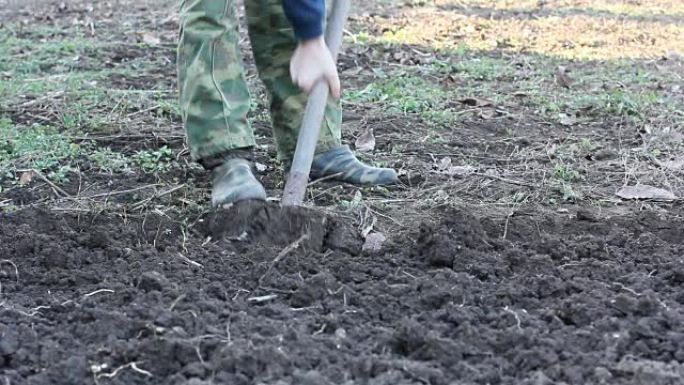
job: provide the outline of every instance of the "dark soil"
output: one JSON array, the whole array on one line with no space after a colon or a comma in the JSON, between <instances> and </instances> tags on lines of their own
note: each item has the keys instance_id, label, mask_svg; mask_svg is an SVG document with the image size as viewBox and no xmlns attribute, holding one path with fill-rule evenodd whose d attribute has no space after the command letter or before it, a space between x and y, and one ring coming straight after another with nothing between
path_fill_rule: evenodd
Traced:
<instances>
[{"instance_id":1,"label":"dark soil","mask_svg":"<svg viewBox=\"0 0 684 385\"><path fill-rule=\"evenodd\" d=\"M3 288L0 312L0 369L10 384L257 384L570 384L681 384L684 356L684 244L684 221L667 214L645 213L629 217L597 218L589 214L549 214L543 217L516 213L504 221L477 217L469 211L451 211L438 227L424 226L407 238L385 246L384 252L372 255L362 253L356 232L343 220L314 213L284 213L273 207L237 207L197 218L189 229L158 214L140 218L124 218L60 215L35 209L0 215L0 279ZM312 240L280 252L307 231ZM276 229L289 237L270 238Z\"/></svg>"},{"instance_id":2,"label":"dark soil","mask_svg":"<svg viewBox=\"0 0 684 385\"><path fill-rule=\"evenodd\" d=\"M158 96L136 97L126 103L116 94L109 105L99 106L107 117L119 108L126 119L73 138L84 146L108 147L128 156L166 146L174 152L168 168L154 173L112 173L99 170L86 156L73 160L79 174L58 186L73 197L65 198L37 177L26 186L4 185L0 198L0 251L0 385L150 384L311 385L449 385L474 384L539 385L564 384L677 385L684 383L684 215L683 202L624 202L613 199L615 190L629 179L654 170L622 162L639 154L646 138L626 120L594 109L585 111L591 122L570 128L541 119L532 101L503 106L509 113L486 118L468 112L452 127L434 127L417 115L394 115L371 103L345 106L345 141L371 128L377 137L376 153L362 156L401 169L403 186L383 190L316 182L309 200L320 209L282 209L275 205L249 203L207 213L209 174L190 164L179 117L154 107ZM109 90L155 91L172 101L175 79L176 0L154 0L109 2L41 0L0 2L0 26L20 21L23 28L12 27L18 37L56 40L79 21L87 33L91 20L97 34L113 44L81 53L72 71L117 70L94 79ZM360 90L373 81L375 68L389 70L396 64L420 64L424 46L364 44L344 50L339 61L344 83ZM555 150L569 135L588 138L599 145L573 154L577 169L587 173L574 186L582 189L587 199L573 201L545 182L559 157ZM254 124L260 144L255 156L263 168L258 174L272 198L282 193L283 172L277 163L269 123L262 116L268 105L261 99ZM68 108L70 100L47 101L3 113L16 122L26 125L59 119L50 106ZM422 2L358 2L357 14L388 16ZM388 238L379 252L363 251L362 229L384 233ZM455 166L478 164L480 173L465 176L445 174L438 165L452 158ZM454 74L459 82L494 82L502 94L519 92L512 79L464 79ZM470 8L468 15L491 13L492 18L520 17L517 13ZM248 81L257 83L245 38L241 47L248 63ZM161 39L157 47L141 48L145 32ZM652 67L681 67L678 60L651 62ZM600 66L601 62L572 63L573 68ZM431 53L441 61L460 60L435 51ZM476 53L498 58L511 53L495 51ZM666 185L680 180L681 172L671 173ZM368 23L365 15L349 23Z\"/></svg>"}]
</instances>

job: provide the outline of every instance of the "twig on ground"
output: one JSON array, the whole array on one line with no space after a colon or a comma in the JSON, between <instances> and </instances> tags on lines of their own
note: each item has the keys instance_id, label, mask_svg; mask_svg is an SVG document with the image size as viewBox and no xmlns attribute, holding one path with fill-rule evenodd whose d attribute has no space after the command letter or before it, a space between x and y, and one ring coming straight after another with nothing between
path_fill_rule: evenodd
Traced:
<instances>
[{"instance_id":1,"label":"twig on ground","mask_svg":"<svg viewBox=\"0 0 684 385\"><path fill-rule=\"evenodd\" d=\"M169 195L187 186L185 185L187 184L182 184L161 192L151 197L142 200L136 203L132 206L133 209L137 209L152 201L153 200L158 199L167 195Z\"/></svg>"},{"instance_id":2,"label":"twig on ground","mask_svg":"<svg viewBox=\"0 0 684 385\"><path fill-rule=\"evenodd\" d=\"M170 311L174 311L173 310L179 302L186 298L186 296L187 295L183 294L181 295L173 301L168 310Z\"/></svg>"},{"instance_id":3,"label":"twig on ground","mask_svg":"<svg viewBox=\"0 0 684 385\"><path fill-rule=\"evenodd\" d=\"M191 265L199 268L203 268L203 266L202 264L192 260L185 256L179 252L178 255L183 261Z\"/></svg>"},{"instance_id":4,"label":"twig on ground","mask_svg":"<svg viewBox=\"0 0 684 385\"><path fill-rule=\"evenodd\" d=\"M84 295L84 297L90 297L100 293L115 293L115 291L110 289L100 289L95 291Z\"/></svg>"},{"instance_id":5,"label":"twig on ground","mask_svg":"<svg viewBox=\"0 0 684 385\"><path fill-rule=\"evenodd\" d=\"M158 109L162 107L160 105L156 105L149 108L141 110L136 111L131 113L126 116L129 118L130 118L139 114L144 114L144 113L153 111Z\"/></svg>"},{"instance_id":6,"label":"twig on ground","mask_svg":"<svg viewBox=\"0 0 684 385\"><path fill-rule=\"evenodd\" d=\"M153 377L152 373L149 372L138 367L136 362L133 362L126 364L117 368L111 373L105 373L97 374L95 378L100 378L105 377L110 379L115 377L122 371L128 368L130 368L134 371L144 375L148 377Z\"/></svg>"},{"instance_id":7,"label":"twig on ground","mask_svg":"<svg viewBox=\"0 0 684 385\"><path fill-rule=\"evenodd\" d=\"M527 187L531 188L535 188L538 187L533 184L521 181L514 180L484 173L473 172L471 175L475 175L496 180L515 185Z\"/></svg>"},{"instance_id":8,"label":"twig on ground","mask_svg":"<svg viewBox=\"0 0 684 385\"><path fill-rule=\"evenodd\" d=\"M258 280L259 286L261 286L264 279L268 276L275 266L280 261L291 252L295 250L300 247L301 242L309 239L311 233L307 232L298 239L283 249L270 264L267 270Z\"/></svg>"},{"instance_id":9,"label":"twig on ground","mask_svg":"<svg viewBox=\"0 0 684 385\"><path fill-rule=\"evenodd\" d=\"M15 170L20 173L29 172L33 173L55 190L55 191L59 197L60 193L63 197L66 197L71 198L72 196L64 190L55 184L51 181L40 171L36 169L22 169L18 170Z\"/></svg>"},{"instance_id":10,"label":"twig on ground","mask_svg":"<svg viewBox=\"0 0 684 385\"><path fill-rule=\"evenodd\" d=\"M5 259L1 260L0 261L0 265L3 265L1 264L6 263L12 266L14 269L16 280L17 285L19 281L19 274L18 269L15 263L9 260ZM0 280L0 296L2 293L2 284Z\"/></svg>"},{"instance_id":11,"label":"twig on ground","mask_svg":"<svg viewBox=\"0 0 684 385\"><path fill-rule=\"evenodd\" d=\"M507 215L504 227L504 231L502 237L502 239L506 239L507 237L509 227L509 223L510 219L514 214L514 212L512 212Z\"/></svg>"},{"instance_id":12,"label":"twig on ground","mask_svg":"<svg viewBox=\"0 0 684 385\"><path fill-rule=\"evenodd\" d=\"M131 368L135 371L149 377L153 377L152 373L149 372L138 367L136 363L134 362L132 363L131 364Z\"/></svg>"},{"instance_id":13,"label":"twig on ground","mask_svg":"<svg viewBox=\"0 0 684 385\"><path fill-rule=\"evenodd\" d=\"M103 197L109 197L118 195L122 195L139 191L146 189L156 187L161 185L159 184L152 184L148 185L135 188L124 190L115 191L95 194L87 196L81 196L75 198L77 199L91 199Z\"/></svg>"},{"instance_id":14,"label":"twig on ground","mask_svg":"<svg viewBox=\"0 0 684 385\"><path fill-rule=\"evenodd\" d=\"M247 299L247 302L261 303L270 301L276 299L278 296L278 294L269 294L271 295L267 295L256 297L252 297Z\"/></svg>"},{"instance_id":15,"label":"twig on ground","mask_svg":"<svg viewBox=\"0 0 684 385\"><path fill-rule=\"evenodd\" d=\"M516 311L510 310L508 306L507 306L503 308L503 310L511 314L515 317L517 324L518 325L516 325L519 330L522 330L521 324L521 320L517 313L515 312Z\"/></svg>"}]
</instances>

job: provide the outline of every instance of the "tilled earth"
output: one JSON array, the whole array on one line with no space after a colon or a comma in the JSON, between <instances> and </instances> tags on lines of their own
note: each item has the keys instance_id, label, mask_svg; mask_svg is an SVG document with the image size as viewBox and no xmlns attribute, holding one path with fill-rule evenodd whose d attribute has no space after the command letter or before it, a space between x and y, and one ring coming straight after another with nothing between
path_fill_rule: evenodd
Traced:
<instances>
[{"instance_id":1,"label":"tilled earth","mask_svg":"<svg viewBox=\"0 0 684 385\"><path fill-rule=\"evenodd\" d=\"M70 165L68 180L42 178L25 159L12 159L13 171L0 170L0 385L151 384L340 385L583 384L676 385L684 383L684 209L681 199L627 201L614 196L623 185L655 185L682 197L682 169L671 165L681 161L681 117L654 103L642 108L631 98L616 98L617 106L557 107L568 114L564 125L541 110L552 105L518 82L530 78L553 97L569 92L597 95L598 90L651 88L655 96L679 101L682 60L674 56L632 62L648 82L635 84L621 74L606 74L603 61L567 61L576 84L559 84L554 58L504 50L516 40L501 40L501 48L453 55L422 45L363 42L361 31L376 38L392 31L394 23L421 21L410 13L433 2L359 2L340 63L343 84L358 94L371 93L383 77L402 79L401 70L433 83L434 90L452 90L465 100L437 100L447 94L419 94L419 106L407 98L399 112L387 106L385 97L344 99L346 142L372 129L378 142L363 159L401 169L402 185L387 189L363 189L320 181L311 186L307 204L317 209L282 210L275 204L246 204L207 213L209 175L190 163L176 106L174 56L178 23L175 0L96 2L80 0L0 1L0 44L13 45L0 60L0 81L19 77L17 88L1 89L0 117L23 129L48 124L81 148L79 155L59 160ZM255 86L258 175L272 198L280 195L283 179L269 132L265 99L252 64L248 64L248 81ZM485 26L496 18L544 16L545 7L522 14L479 10L452 0L432 4L455 17L472 40L499 36ZM428 8L422 11L425 35L460 43L450 19ZM86 152L104 148L130 161L125 170L113 171L100 166ZM529 38L564 52L572 45L532 28ZM133 167L134 156L169 150L164 162L147 164L152 170ZM617 23L642 36L641 26L603 12L589 24ZM454 122L437 124L420 110L448 109L456 115ZM633 54L645 50L640 39L621 39ZM393 95L414 92L424 83L404 82ZM84 78L76 89L54 87L72 76ZM363 238L369 233L387 236L374 250ZM514 96L493 106L496 93ZM652 28L676 23L660 17ZM246 39L241 42L247 63L251 63ZM85 122L67 127L74 115ZM579 9L589 2L571 0ZM594 71L602 76L584 81ZM654 52L669 45L649 47Z\"/></svg>"},{"instance_id":2,"label":"tilled earth","mask_svg":"<svg viewBox=\"0 0 684 385\"><path fill-rule=\"evenodd\" d=\"M178 234L179 224L155 214L141 219L59 215L36 209L0 215L0 241L2 296L0 315L0 364L6 383L17 384L358 384L553 384L564 383L679 384L683 377L684 321L684 221L664 212L597 218L588 213L535 215L519 212L502 221L480 218L467 209L452 209L438 226L425 226L385 247L380 254L362 251L360 237L344 220L297 212L286 215L312 219L290 224L273 206L246 217L235 208L198 218L190 234ZM274 230L290 236L271 241L261 236ZM266 231L263 225L281 226Z\"/></svg>"}]
</instances>

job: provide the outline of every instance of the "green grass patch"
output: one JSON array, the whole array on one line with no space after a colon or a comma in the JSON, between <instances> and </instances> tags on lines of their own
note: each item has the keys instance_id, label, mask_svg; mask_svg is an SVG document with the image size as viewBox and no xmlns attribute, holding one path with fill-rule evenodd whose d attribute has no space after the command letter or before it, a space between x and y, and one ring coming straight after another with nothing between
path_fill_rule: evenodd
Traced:
<instances>
[{"instance_id":1,"label":"green grass patch","mask_svg":"<svg viewBox=\"0 0 684 385\"><path fill-rule=\"evenodd\" d=\"M379 104L388 112L406 115L415 114L432 123L443 124L453 122L456 116L449 103L451 98L448 90L423 78L414 76L384 76L377 81L369 84L364 89L351 91L345 94L345 99L351 102L359 102Z\"/></svg>"},{"instance_id":2,"label":"green grass patch","mask_svg":"<svg viewBox=\"0 0 684 385\"><path fill-rule=\"evenodd\" d=\"M173 159L173 151L166 146L160 148L155 150L141 150L136 153L133 158L142 171L149 173L161 172L169 170L171 167Z\"/></svg>"},{"instance_id":3,"label":"green grass patch","mask_svg":"<svg viewBox=\"0 0 684 385\"><path fill-rule=\"evenodd\" d=\"M71 168L69 162L79 154L80 146L69 140L54 127L41 125L23 126L15 125L10 119L2 118L0 122L0 168L3 178L15 179L14 170L19 169L35 169L45 173L48 178L58 180L66 179L68 173Z\"/></svg>"}]
</instances>

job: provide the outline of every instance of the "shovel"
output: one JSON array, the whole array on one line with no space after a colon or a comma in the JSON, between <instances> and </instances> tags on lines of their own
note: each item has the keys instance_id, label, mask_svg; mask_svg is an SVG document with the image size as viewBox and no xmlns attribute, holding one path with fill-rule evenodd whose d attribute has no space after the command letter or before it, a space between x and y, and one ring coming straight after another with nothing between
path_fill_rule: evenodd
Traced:
<instances>
[{"instance_id":1,"label":"shovel","mask_svg":"<svg viewBox=\"0 0 684 385\"><path fill-rule=\"evenodd\" d=\"M231 207L229 212L220 211L212 212L202 219L201 230L214 239L222 238L241 241L248 240L263 245L288 245L293 248L300 247L321 251L331 223L325 215L301 207L308 185L309 175L329 93L329 88L325 80L318 80L309 95L301 126L290 172L284 191L280 208L254 201L241 201ZM342 41L343 29L350 7L350 0L334 0L333 6L326 30L326 42L335 61Z\"/></svg>"},{"instance_id":2,"label":"shovel","mask_svg":"<svg viewBox=\"0 0 684 385\"><path fill-rule=\"evenodd\" d=\"M308 98L289 175L286 182L281 202L282 206L298 206L302 204L305 196L314 155L329 93L329 88L325 80L319 80L314 86ZM336 61L343 36L343 30L350 8L350 0L334 0L333 6L326 30L325 39L334 60Z\"/></svg>"}]
</instances>

